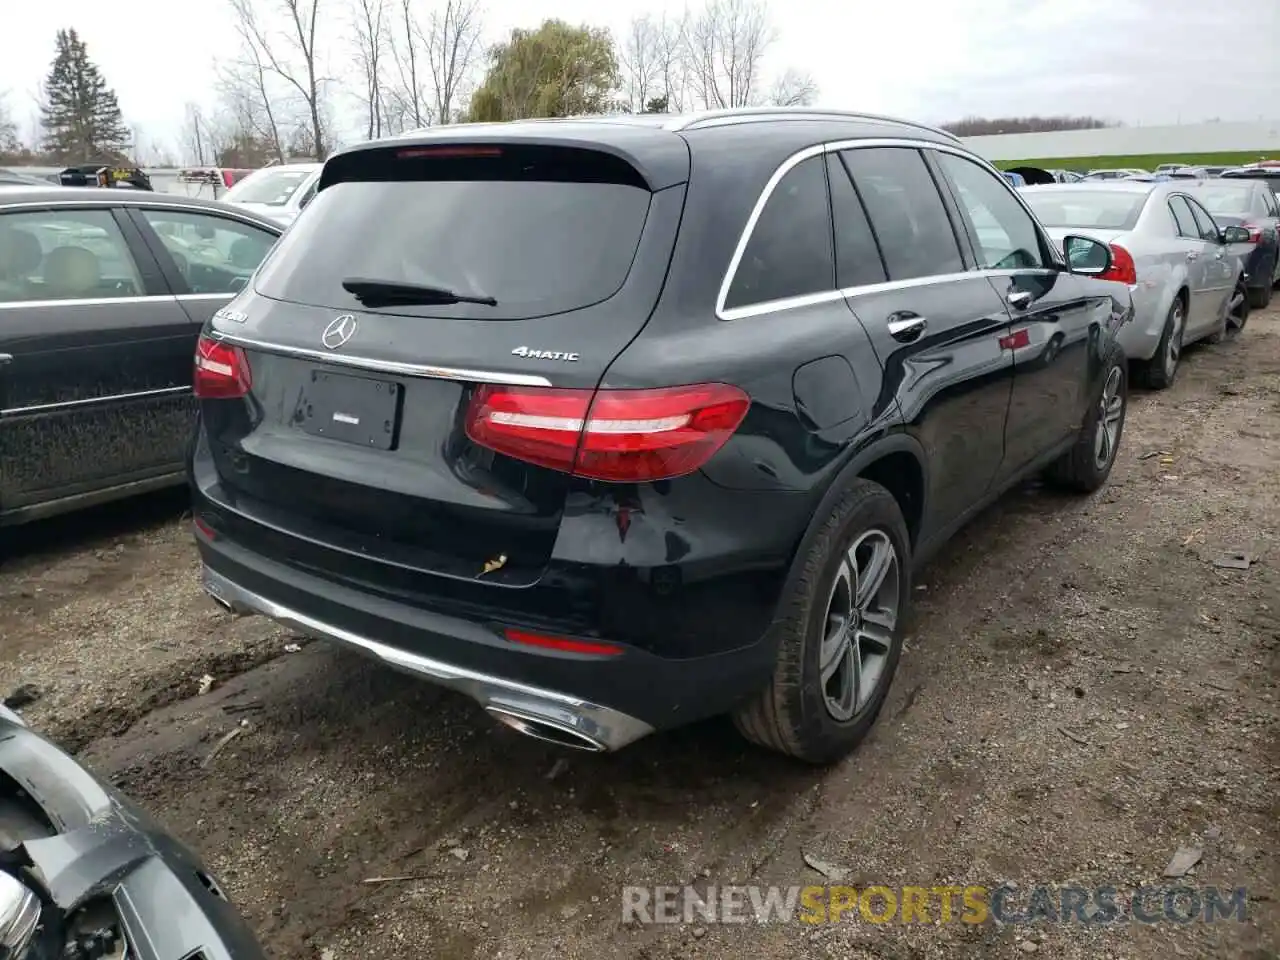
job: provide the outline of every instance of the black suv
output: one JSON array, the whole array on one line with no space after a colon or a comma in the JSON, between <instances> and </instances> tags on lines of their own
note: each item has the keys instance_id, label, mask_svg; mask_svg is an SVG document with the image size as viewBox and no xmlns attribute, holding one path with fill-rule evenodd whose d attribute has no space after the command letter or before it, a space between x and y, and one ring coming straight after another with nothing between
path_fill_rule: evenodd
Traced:
<instances>
[{"instance_id":1,"label":"black suv","mask_svg":"<svg viewBox=\"0 0 1280 960\"><path fill-rule=\"evenodd\" d=\"M751 740L816 763L847 753L873 725L899 659L913 568L1002 490L1038 470L1081 492L1098 488L1113 465L1127 404L1126 364L1114 334L1132 313L1127 287L1095 277L1112 265L1107 246L1067 237L1065 259L1002 176L942 131L879 117L777 109L459 126L360 146L327 161L315 200L264 262L252 285L207 325L195 361L202 423L191 456L196 531L208 593L233 612L262 614L468 694L504 723L529 735L591 750L616 749L653 731L728 712Z\"/></svg>"}]
</instances>

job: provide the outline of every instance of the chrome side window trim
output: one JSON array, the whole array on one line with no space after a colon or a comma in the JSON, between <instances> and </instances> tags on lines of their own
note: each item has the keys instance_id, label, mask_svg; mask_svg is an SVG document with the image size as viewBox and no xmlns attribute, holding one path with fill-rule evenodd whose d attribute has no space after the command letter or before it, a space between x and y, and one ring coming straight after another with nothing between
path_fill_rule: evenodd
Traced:
<instances>
[{"instance_id":1,"label":"chrome side window trim","mask_svg":"<svg viewBox=\"0 0 1280 960\"><path fill-rule=\"evenodd\" d=\"M1024 198L1015 191L991 163L959 147L933 141L908 138L860 138L812 145L794 153L781 163L764 186L740 235L717 295L715 314L721 320L733 320L828 302L863 293L874 293L980 276L992 277L1026 273L1053 274L1065 269L1065 262L1056 260L1057 248L1050 240ZM731 308L725 306L728 294L757 223L772 194L784 177L801 162L815 156L851 149L865 149L894 147L950 153L979 165L1004 184L1032 221L1047 247L1054 255L1058 270L1041 267L1025 271L999 270L973 270L955 274L938 275L866 285L838 290L819 291L800 296Z\"/></svg>"},{"instance_id":2,"label":"chrome side window trim","mask_svg":"<svg viewBox=\"0 0 1280 960\"><path fill-rule=\"evenodd\" d=\"M1004 278L1013 276L1042 275L1056 275L1059 271L1046 268L1033 268L1024 270L1002 269L976 270L954 273L934 275L848 287L843 289L760 303L729 309L718 314L721 320L736 320L851 298L936 284L942 284L978 278Z\"/></svg>"},{"instance_id":3,"label":"chrome side window trim","mask_svg":"<svg viewBox=\"0 0 1280 960\"><path fill-rule=\"evenodd\" d=\"M0 310L21 308L99 306L114 304L137 304L164 301L172 301L176 298L171 293L141 296L107 297L0 302Z\"/></svg>"},{"instance_id":4,"label":"chrome side window trim","mask_svg":"<svg viewBox=\"0 0 1280 960\"><path fill-rule=\"evenodd\" d=\"M0 416L14 416L52 413L78 409L102 404L191 393L191 386L180 386L81 399L54 403L33 405L21 407L0 409Z\"/></svg>"},{"instance_id":5,"label":"chrome side window trim","mask_svg":"<svg viewBox=\"0 0 1280 960\"><path fill-rule=\"evenodd\" d=\"M273 344L241 336L214 328L209 335L219 341L263 352L351 367L369 371L416 378L472 381L515 386L551 386L552 382L547 377L536 375L457 368L393 361Z\"/></svg>"}]
</instances>

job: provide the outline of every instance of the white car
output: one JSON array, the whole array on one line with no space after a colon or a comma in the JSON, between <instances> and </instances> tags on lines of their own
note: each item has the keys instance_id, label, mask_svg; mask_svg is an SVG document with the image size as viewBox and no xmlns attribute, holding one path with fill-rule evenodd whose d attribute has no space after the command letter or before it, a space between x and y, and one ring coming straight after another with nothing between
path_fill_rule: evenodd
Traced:
<instances>
[{"instance_id":1,"label":"white car","mask_svg":"<svg viewBox=\"0 0 1280 960\"><path fill-rule=\"evenodd\" d=\"M224 201L286 225L292 222L314 195L323 164L319 163L295 163L266 167L254 172L238 182L220 198Z\"/></svg>"}]
</instances>

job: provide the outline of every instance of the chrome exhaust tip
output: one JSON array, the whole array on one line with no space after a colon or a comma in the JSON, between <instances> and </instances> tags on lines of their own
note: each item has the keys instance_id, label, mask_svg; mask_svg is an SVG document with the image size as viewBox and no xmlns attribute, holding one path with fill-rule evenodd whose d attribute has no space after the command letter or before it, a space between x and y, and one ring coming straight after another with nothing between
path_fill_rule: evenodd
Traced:
<instances>
[{"instance_id":1,"label":"chrome exhaust tip","mask_svg":"<svg viewBox=\"0 0 1280 960\"><path fill-rule=\"evenodd\" d=\"M517 712L505 707L487 707L488 712L507 727L532 738L570 748L600 753L608 750L605 745L570 726L522 712Z\"/></svg>"}]
</instances>

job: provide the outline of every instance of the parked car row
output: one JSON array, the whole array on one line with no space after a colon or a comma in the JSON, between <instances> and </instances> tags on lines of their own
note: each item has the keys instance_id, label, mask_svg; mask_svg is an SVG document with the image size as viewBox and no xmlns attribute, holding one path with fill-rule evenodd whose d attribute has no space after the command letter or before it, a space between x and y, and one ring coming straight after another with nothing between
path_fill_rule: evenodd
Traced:
<instances>
[{"instance_id":1,"label":"parked car row","mask_svg":"<svg viewBox=\"0 0 1280 960\"><path fill-rule=\"evenodd\" d=\"M1265 184L1252 180L1166 180L1128 178L1108 181L1024 187L1022 194L1055 239L1082 233L1107 243L1113 256L1110 277L1126 284L1132 292L1136 318L1120 333L1120 341L1144 385L1159 389L1171 385L1184 347L1203 338L1214 342L1236 336L1245 325L1251 307L1266 307L1280 278L1280 204Z\"/></svg>"}]
</instances>

